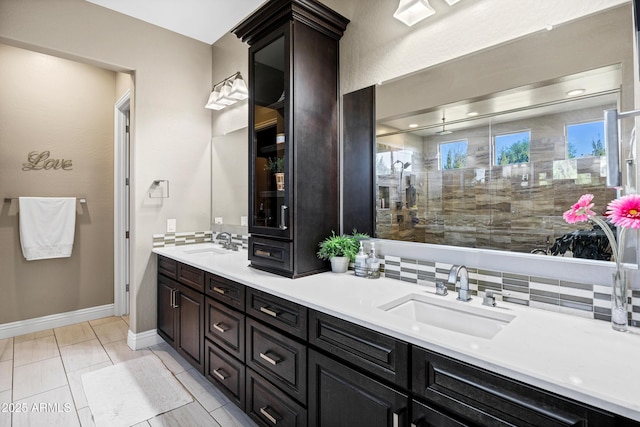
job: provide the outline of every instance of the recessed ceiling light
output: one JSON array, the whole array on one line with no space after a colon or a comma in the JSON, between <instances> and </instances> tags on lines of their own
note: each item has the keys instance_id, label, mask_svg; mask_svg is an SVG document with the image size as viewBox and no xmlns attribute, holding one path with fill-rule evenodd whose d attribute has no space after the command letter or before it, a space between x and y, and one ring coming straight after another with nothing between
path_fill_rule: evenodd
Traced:
<instances>
[{"instance_id":1,"label":"recessed ceiling light","mask_svg":"<svg viewBox=\"0 0 640 427\"><path fill-rule=\"evenodd\" d=\"M551 24L547 24L545 28L547 31L551 31L553 29L553 25Z\"/></svg>"},{"instance_id":2,"label":"recessed ceiling light","mask_svg":"<svg viewBox=\"0 0 640 427\"><path fill-rule=\"evenodd\" d=\"M467 115L467 116L472 117L477 116L478 114L478 112L474 111L470 111L472 112L468 112Z\"/></svg>"},{"instance_id":3,"label":"recessed ceiling light","mask_svg":"<svg viewBox=\"0 0 640 427\"><path fill-rule=\"evenodd\" d=\"M573 89L575 90L571 90L566 93L568 97L569 96L577 96L583 94L585 91L585 89Z\"/></svg>"},{"instance_id":4,"label":"recessed ceiling light","mask_svg":"<svg viewBox=\"0 0 640 427\"><path fill-rule=\"evenodd\" d=\"M418 124L412 123L413 124L409 124L409 128L417 128L418 126Z\"/></svg>"}]
</instances>

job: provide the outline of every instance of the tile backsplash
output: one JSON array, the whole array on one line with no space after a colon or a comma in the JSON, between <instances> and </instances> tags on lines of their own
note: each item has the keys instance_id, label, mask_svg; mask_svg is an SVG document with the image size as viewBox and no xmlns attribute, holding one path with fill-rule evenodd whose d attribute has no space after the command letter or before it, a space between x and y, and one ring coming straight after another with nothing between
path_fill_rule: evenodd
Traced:
<instances>
[{"instance_id":1,"label":"tile backsplash","mask_svg":"<svg viewBox=\"0 0 640 427\"><path fill-rule=\"evenodd\" d=\"M469 274L469 287L473 295L481 295L487 290L492 290L500 294L503 301L556 312L607 321L611 321L611 287L607 285L571 282L542 276L530 276L505 272L467 267ZM435 281L444 282L450 291L454 291L454 286L446 282L452 264L411 259L385 255L383 260L385 277L426 286L435 287ZM628 289L629 307L629 325L640 328L640 290Z\"/></svg>"},{"instance_id":2,"label":"tile backsplash","mask_svg":"<svg viewBox=\"0 0 640 427\"><path fill-rule=\"evenodd\" d=\"M182 232L176 233L154 234L153 237L153 248L176 246L191 244L203 243L215 241L216 236L220 233L209 231L198 231L194 232ZM232 234L232 241L240 245L244 249L248 249L248 236L239 234Z\"/></svg>"}]
</instances>

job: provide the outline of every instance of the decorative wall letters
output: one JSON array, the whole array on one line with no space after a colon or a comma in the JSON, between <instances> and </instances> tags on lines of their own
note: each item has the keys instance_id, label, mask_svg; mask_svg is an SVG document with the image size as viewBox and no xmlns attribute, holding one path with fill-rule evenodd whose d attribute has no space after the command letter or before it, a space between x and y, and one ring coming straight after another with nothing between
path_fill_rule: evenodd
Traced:
<instances>
[{"instance_id":1,"label":"decorative wall letters","mask_svg":"<svg viewBox=\"0 0 640 427\"><path fill-rule=\"evenodd\" d=\"M43 152L33 151L28 154L28 161L23 164L22 171L37 170L48 170L52 169L56 170L60 169L65 170L72 170L72 160L58 159L50 159L50 151L41 151Z\"/></svg>"}]
</instances>

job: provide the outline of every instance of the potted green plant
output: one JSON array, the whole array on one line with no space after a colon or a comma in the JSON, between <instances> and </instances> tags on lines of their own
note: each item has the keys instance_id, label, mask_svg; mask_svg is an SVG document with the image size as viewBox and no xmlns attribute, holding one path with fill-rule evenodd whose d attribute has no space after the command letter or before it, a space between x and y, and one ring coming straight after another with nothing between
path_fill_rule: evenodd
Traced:
<instances>
[{"instance_id":1,"label":"potted green plant","mask_svg":"<svg viewBox=\"0 0 640 427\"><path fill-rule=\"evenodd\" d=\"M267 162L264 167L265 170L271 171L275 175L276 183L276 187L278 191L284 191L284 157L277 157L275 158L268 158Z\"/></svg>"},{"instance_id":2,"label":"potted green plant","mask_svg":"<svg viewBox=\"0 0 640 427\"><path fill-rule=\"evenodd\" d=\"M365 234L354 231L353 235L337 235L332 230L332 235L328 237L323 241L319 243L319 249L317 253L318 258L324 260L330 260L333 272L343 273L348 270L349 263L353 261L359 250L359 239L369 237Z\"/></svg>"}]
</instances>

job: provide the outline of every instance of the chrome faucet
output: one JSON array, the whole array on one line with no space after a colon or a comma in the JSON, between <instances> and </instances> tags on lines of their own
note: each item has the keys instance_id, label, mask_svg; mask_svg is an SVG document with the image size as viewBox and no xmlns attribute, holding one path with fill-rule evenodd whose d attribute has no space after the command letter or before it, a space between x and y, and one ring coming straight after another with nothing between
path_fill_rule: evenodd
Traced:
<instances>
[{"instance_id":1,"label":"chrome faucet","mask_svg":"<svg viewBox=\"0 0 640 427\"><path fill-rule=\"evenodd\" d=\"M222 246L226 249L237 250L237 246L233 243L232 242L232 237L230 233L226 232L221 232L216 236L216 240L221 241L223 241Z\"/></svg>"},{"instance_id":2,"label":"chrome faucet","mask_svg":"<svg viewBox=\"0 0 640 427\"><path fill-rule=\"evenodd\" d=\"M459 280L460 285L457 300L466 302L471 300L469 288L469 281L468 272L467 268L463 265L453 265L449 273L448 282L455 287Z\"/></svg>"}]
</instances>

